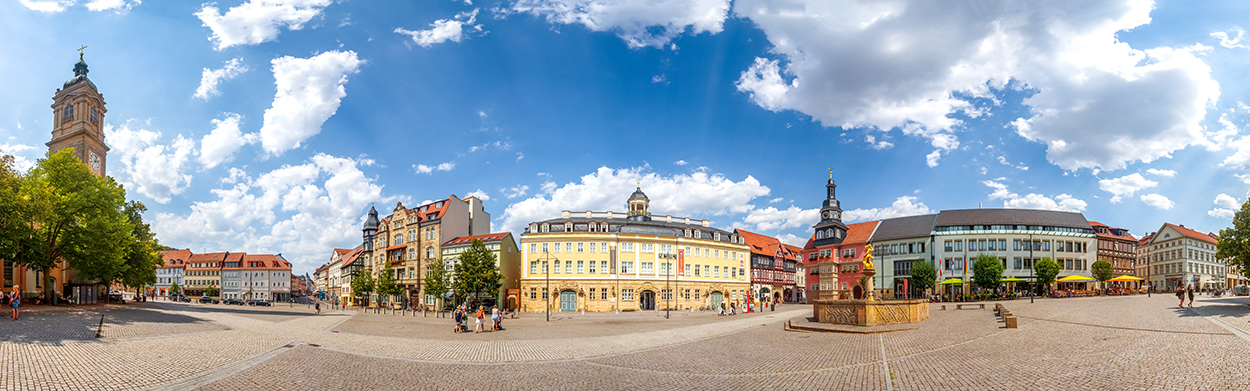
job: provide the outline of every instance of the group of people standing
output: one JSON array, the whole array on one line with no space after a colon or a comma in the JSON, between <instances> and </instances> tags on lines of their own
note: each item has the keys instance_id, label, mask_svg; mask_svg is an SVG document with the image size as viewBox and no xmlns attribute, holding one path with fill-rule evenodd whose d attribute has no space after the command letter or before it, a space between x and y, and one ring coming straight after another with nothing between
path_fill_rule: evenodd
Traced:
<instances>
[{"instance_id":1,"label":"group of people standing","mask_svg":"<svg viewBox=\"0 0 1250 391\"><path fill-rule=\"evenodd\" d=\"M1189 307L1192 308L1193 303L1195 294L1192 284L1190 284L1184 287L1177 287L1176 295L1180 301L1180 307L1183 308L1185 307L1185 300L1187 294L1189 301Z\"/></svg>"},{"instance_id":2,"label":"group of people standing","mask_svg":"<svg viewBox=\"0 0 1250 391\"><path fill-rule=\"evenodd\" d=\"M484 332L485 323L485 318L488 314L485 306L479 306L475 312L467 303L456 308L453 314L453 317L456 323L453 333L460 333L465 331L465 325L470 317L475 320L475 333L479 333ZM501 323L502 316L497 306L492 306L489 313L490 318L492 325L491 331L497 331L502 330Z\"/></svg>"}]
</instances>

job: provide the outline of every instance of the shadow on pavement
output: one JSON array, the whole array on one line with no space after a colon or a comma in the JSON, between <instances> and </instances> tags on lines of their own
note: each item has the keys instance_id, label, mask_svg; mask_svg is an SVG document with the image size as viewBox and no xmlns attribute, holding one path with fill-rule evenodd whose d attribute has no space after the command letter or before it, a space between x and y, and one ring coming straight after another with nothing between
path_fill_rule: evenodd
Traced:
<instances>
[{"instance_id":1,"label":"shadow on pavement","mask_svg":"<svg viewBox=\"0 0 1250 391\"><path fill-rule=\"evenodd\" d=\"M96 339L97 330L140 325L148 328L138 331L142 335L155 335L179 333L186 324L209 323L209 321L186 315L165 313L142 307L124 307L120 305L91 305L71 308L40 308L33 311L22 311L19 321L8 321L0 324L0 341L19 343L46 343L57 344L67 341L92 341Z\"/></svg>"}]
</instances>

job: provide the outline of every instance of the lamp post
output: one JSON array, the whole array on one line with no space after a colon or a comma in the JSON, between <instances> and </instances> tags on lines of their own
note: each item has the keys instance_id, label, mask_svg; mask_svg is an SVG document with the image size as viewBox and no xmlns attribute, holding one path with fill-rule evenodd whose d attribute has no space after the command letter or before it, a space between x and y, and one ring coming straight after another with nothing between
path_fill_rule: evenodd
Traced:
<instances>
[{"instance_id":1,"label":"lamp post","mask_svg":"<svg viewBox=\"0 0 1250 391\"><path fill-rule=\"evenodd\" d=\"M1032 288L1030 291L1030 304L1034 303L1035 290L1035 286L1036 282L1034 274L1035 266L1036 262L1033 259L1033 242L1032 235L1030 232L1029 236L1030 264L1030 287Z\"/></svg>"},{"instance_id":2,"label":"lamp post","mask_svg":"<svg viewBox=\"0 0 1250 391\"><path fill-rule=\"evenodd\" d=\"M613 270L611 271L616 277L616 288L614 293L616 304L616 314L619 315L620 311L621 298L620 285L620 271L617 263L616 242L609 242L610 252L609 254L610 258L610 266Z\"/></svg>"},{"instance_id":3,"label":"lamp post","mask_svg":"<svg viewBox=\"0 0 1250 391\"><path fill-rule=\"evenodd\" d=\"M545 296L546 294L546 321L550 322L550 314L552 293L550 289L550 273L552 265L550 261L552 260L559 261L551 257L550 253L544 252L543 260L546 281Z\"/></svg>"},{"instance_id":4,"label":"lamp post","mask_svg":"<svg viewBox=\"0 0 1250 391\"><path fill-rule=\"evenodd\" d=\"M664 261L663 265L666 273L666 290L669 295L665 298L666 310L665 318L669 320L670 315L672 296L674 293L671 289L672 263L671 262L677 258L676 254L666 252L659 255L659 258Z\"/></svg>"}]
</instances>

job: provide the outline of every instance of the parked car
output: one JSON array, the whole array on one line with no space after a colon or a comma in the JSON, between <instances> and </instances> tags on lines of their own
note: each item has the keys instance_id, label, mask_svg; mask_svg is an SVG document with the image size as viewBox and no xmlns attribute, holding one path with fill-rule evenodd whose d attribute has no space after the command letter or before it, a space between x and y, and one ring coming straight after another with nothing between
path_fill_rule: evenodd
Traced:
<instances>
[{"instance_id":1,"label":"parked car","mask_svg":"<svg viewBox=\"0 0 1250 391\"><path fill-rule=\"evenodd\" d=\"M242 305L246 304L241 300L232 298L228 299L226 299L222 301L223 304L234 305Z\"/></svg>"},{"instance_id":2,"label":"parked car","mask_svg":"<svg viewBox=\"0 0 1250 391\"><path fill-rule=\"evenodd\" d=\"M271 303L265 300L261 299L252 299L254 300L250 300L246 303L249 305L262 306L271 306Z\"/></svg>"},{"instance_id":3,"label":"parked car","mask_svg":"<svg viewBox=\"0 0 1250 391\"><path fill-rule=\"evenodd\" d=\"M216 299L209 296L202 296L199 298L199 302L203 304L218 304L221 302L220 301Z\"/></svg>"},{"instance_id":4,"label":"parked car","mask_svg":"<svg viewBox=\"0 0 1250 391\"><path fill-rule=\"evenodd\" d=\"M190 303L191 299L187 296L182 294L178 294L171 296L171 301L180 302Z\"/></svg>"}]
</instances>

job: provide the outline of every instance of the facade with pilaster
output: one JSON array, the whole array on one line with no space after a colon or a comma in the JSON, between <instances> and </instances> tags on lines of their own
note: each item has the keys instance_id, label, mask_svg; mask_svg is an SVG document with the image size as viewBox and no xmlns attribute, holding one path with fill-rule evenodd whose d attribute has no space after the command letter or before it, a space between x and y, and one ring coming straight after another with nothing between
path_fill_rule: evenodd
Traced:
<instances>
[{"instance_id":1,"label":"facade with pilaster","mask_svg":"<svg viewBox=\"0 0 1250 391\"><path fill-rule=\"evenodd\" d=\"M742 237L731 231L711 227L709 221L669 216L652 216L649 212L649 198L638 188L627 200L628 213L563 211L559 218L531 223L521 237L522 264L520 282L521 310L528 312L586 312L685 310L711 307L730 302L742 303L750 294L750 282L747 272L749 251Z\"/></svg>"}]
</instances>

